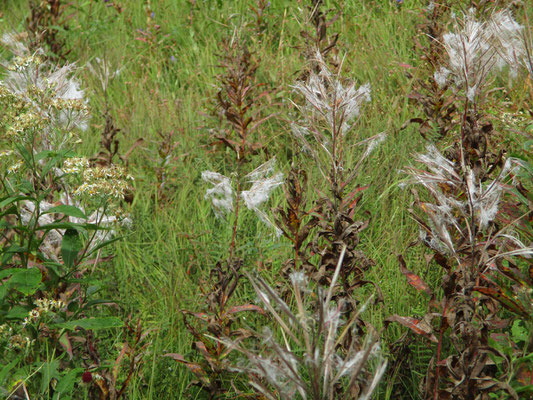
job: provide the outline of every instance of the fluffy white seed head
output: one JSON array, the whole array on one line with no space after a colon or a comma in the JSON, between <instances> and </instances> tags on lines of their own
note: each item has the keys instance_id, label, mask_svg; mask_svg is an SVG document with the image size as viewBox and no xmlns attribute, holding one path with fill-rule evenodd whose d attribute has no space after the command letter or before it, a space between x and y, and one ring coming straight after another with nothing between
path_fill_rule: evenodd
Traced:
<instances>
[{"instance_id":1,"label":"fluffy white seed head","mask_svg":"<svg viewBox=\"0 0 533 400\"><path fill-rule=\"evenodd\" d=\"M233 202L234 192L231 184L231 180L225 176L216 172L208 171L204 171L202 174L202 179L214 186L207 189L204 198L211 201L215 212L216 216L220 218L225 216L229 212L233 211Z\"/></svg>"},{"instance_id":2,"label":"fluffy white seed head","mask_svg":"<svg viewBox=\"0 0 533 400\"><path fill-rule=\"evenodd\" d=\"M246 181L252 184L251 189L243 191L239 194L241 198L245 203L247 208L255 212L259 219L276 230L276 235L279 236L281 232L270 219L264 211L260 208L269 198L272 191L279 186L283 184L284 181L282 172L274 173L276 159L272 157L272 159L263 164L245 176Z\"/></svg>"},{"instance_id":3,"label":"fluffy white seed head","mask_svg":"<svg viewBox=\"0 0 533 400\"><path fill-rule=\"evenodd\" d=\"M448 56L448 68L442 68L434 74L435 81L442 87L446 81L448 74L452 74L456 84L465 88L467 98L471 101L476 101L476 97L483 89L488 75L495 70L499 70L508 65L511 75L515 76L520 68L526 68L531 74L533 68L531 62L531 47L523 31L524 27L517 23L508 9L494 13L485 21L476 20L473 10L469 10L460 20L454 16L455 24L453 31L443 35L443 44Z\"/></svg>"},{"instance_id":4,"label":"fluffy white seed head","mask_svg":"<svg viewBox=\"0 0 533 400\"><path fill-rule=\"evenodd\" d=\"M440 70L434 72L434 79L437 84L441 87L442 87L446 84L447 80L448 77L451 71L445 67L441 67Z\"/></svg>"}]
</instances>

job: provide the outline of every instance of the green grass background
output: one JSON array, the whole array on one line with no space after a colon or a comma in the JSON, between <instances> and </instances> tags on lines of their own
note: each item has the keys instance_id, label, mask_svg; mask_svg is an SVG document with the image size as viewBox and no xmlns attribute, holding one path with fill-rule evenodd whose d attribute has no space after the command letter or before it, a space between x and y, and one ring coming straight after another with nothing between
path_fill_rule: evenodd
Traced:
<instances>
[{"instance_id":1,"label":"green grass background","mask_svg":"<svg viewBox=\"0 0 533 400\"><path fill-rule=\"evenodd\" d=\"M185 399L186 388L193 377L185 368L162 355L168 352L180 353L192 358L191 339L182 322L180 309L196 310L202 303L198 286L216 261L227 256L232 231L231 223L217 220L204 196L206 186L199 174L207 169L231 175L230 155L207 148L209 131L219 129L217 120L207 117L217 91L218 55L222 39L238 35L247 38L250 49L261 62L257 79L278 90L271 112L281 113L262 127L261 136L272 154L278 154L278 167L287 173L293 147L288 122L298 116L288 100L293 96L291 88L304 65L301 48L304 44L299 32L306 27L303 1L273 0L265 15L266 29L259 35L249 0L187 0L116 1L124 10L120 13L103 1L75 0L69 10L68 30L60 32L70 50L67 58L81 67L80 78L84 84L93 114L91 129L83 133L82 154L91 155L98 152L104 103L98 81L84 66L99 56L120 72L107 89L110 108L120 133L120 145L123 153L140 137L145 141L129 158L129 171L135 178L135 196L131 209L134 227L122 233L124 237L113 250L116 258L99 268L107 283L106 294L119 302L123 313L140 317L145 328L153 328L152 343L140 374L132 382L128 399ZM389 137L371 156L357 182L370 185L360 206L359 216L371 219L369 228L362 233L361 249L377 263L367 276L381 287L385 300L366 312L365 319L380 329L385 317L395 314L414 316L426 313L426 299L408 286L398 269L397 254L403 253L410 269L434 285L439 275L437 267L426 264L422 246L407 250L408 244L418 237L418 228L407 212L412 200L409 191L398 186L405 178L400 169L413 161L412 153L424 150L424 143L414 126L398 129L408 119L420 114L408 101L407 94L412 90L413 79L407 75L423 62L414 50L413 38L424 2L408 0L399 9L394 1L355 0L351 1L325 1L329 7L343 12L330 31L340 33L339 54L344 58L342 74L360 84L371 83L373 100L365 106L359 125L352 133L356 141L384 131ZM237 254L245 259L245 269L254 271L258 258L267 266L264 274L274 281L281 263L291 255L288 241L274 239L269 228L245 212L238 225ZM417 387L433 352L424 341L413 345L410 370L388 370L376 398L393 398L393 385L399 386L405 397L417 399ZM173 132L177 143L168 172L168 186L163 199L157 197L156 170L158 162L159 133ZM2 0L2 31L22 31L29 8L24 0ZM404 332L405 328L392 324L383 333L384 352ZM249 301L252 297L250 285L244 279L235 300ZM310 188L321 187L320 176L309 161ZM140 30L153 32L156 24L160 27L150 43L139 40L147 37ZM120 337L101 339L112 348L120 345ZM510 94L519 106L525 95L518 90ZM373 291L369 286L358 293L361 299L367 298ZM282 190L276 190L271 205L281 202ZM351 146L346 153L355 158L359 153ZM259 155L252 165L258 165L267 158ZM202 394L190 389L193 398L202 398Z\"/></svg>"}]
</instances>

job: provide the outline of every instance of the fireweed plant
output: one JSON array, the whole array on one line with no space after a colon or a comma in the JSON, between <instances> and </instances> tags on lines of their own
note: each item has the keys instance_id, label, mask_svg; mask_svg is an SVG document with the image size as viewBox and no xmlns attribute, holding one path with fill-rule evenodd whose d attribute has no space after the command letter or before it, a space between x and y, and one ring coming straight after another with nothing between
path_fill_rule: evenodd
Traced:
<instances>
[{"instance_id":1,"label":"fireweed plant","mask_svg":"<svg viewBox=\"0 0 533 400\"><path fill-rule=\"evenodd\" d=\"M388 320L398 322L437 344L436 354L429 366L423 391L424 398L443 399L489 398L506 392L511 398L519 398L517 393L525 389L510 384L513 371L509 352L506 356L493 341L499 331L507 338L508 327L514 319L513 331L518 329L515 321L531 322L531 305L520 301L521 294L532 281L520 270L530 264L533 248L526 235L520 235L518 229L528 212L510 219L503 217L517 192L519 171L526 166L521 160L492 152L492 124L485 121L482 111L492 75L507 67L510 75L519 78L520 67L528 65L527 44L522 33L523 27L516 23L509 11L493 12L486 21L476 19L472 10L461 17L455 17L453 31L442 35L443 45L449 61L433 75L438 86L450 85L462 102L458 109L462 115L453 145L443 153L433 145L428 145L426 153L417 155L417 160L424 168L408 167L407 171L415 184L424 188L428 200L424 201L415 192L415 202L421 213L413 212L413 216L420 225L420 240L432 251L434 260L443 270L440 295L434 294L426 283L407 269L402 257L399 265L410 284L430 297L430 311L422 319L394 316ZM435 336L431 322L436 318L441 323ZM506 366L494 368L494 359Z\"/></svg>"},{"instance_id":2,"label":"fireweed plant","mask_svg":"<svg viewBox=\"0 0 533 400\"><path fill-rule=\"evenodd\" d=\"M264 334L248 329L231 329L237 311L255 311L263 315L263 310L251 304L229 307L228 299L234 292L241 275L239 271L243 262L234 255L238 217L244 206L255 213L260 220L273 227L277 235L288 233L281 223L277 228L271 218L262 208L269 198L272 191L283 183L283 174L275 172L275 157L248 173L241 172L257 150L247 144L249 119L242 116L243 112L254 114L254 110L241 101L238 93L247 93L253 88L242 90L238 80L222 78L224 91L220 91L218 97L232 128L224 136L217 137L236 154L236 173L230 177L211 171L203 171L202 178L212 186L206 190L205 198L211 201L215 214L220 219L231 215L234 220L229 256L225 269L219 262L217 269L225 272L226 279L222 280L220 271L211 292L206 293L209 308L201 313L184 312L186 326L195 338L194 348L203 356L200 363L185 360L179 353L167 355L186 365L199 379L199 383L213 397L224 392L224 379L231 378L231 371L243 372L252 382L255 389L270 398L298 393L303 398L334 398L341 393L345 396L366 396L373 390L384 370L382 363L369 390L362 393L360 386L363 376L362 370L372 349L377 352L375 339L366 347L352 328L360 326L355 302L350 296L354 289L363 283L361 272L371 264L355 247L357 240L357 233L365 224L352 221L355 194L360 190L350 193L350 207L343 195L355 178L363 160L384 136L380 135L359 144L367 146L363 156L358 164L349 169L344 162L345 137L359 113L359 107L369 99L369 86L357 89L351 81L344 84L328 70L319 54L316 61L321 67L320 74L311 73L309 81L296 83L295 90L304 95L307 105L300 108L304 120L292 128L300 146L310 155L319 171L329 184L331 200L324 196L317 209L323 218L313 218L317 227L315 250L320 246L321 263L318 267L307 262L305 272L301 271L301 264L296 261L287 266L297 275L307 279L306 274L322 274L319 283L330 287L328 300L320 291L317 297L323 299L313 306L322 317L314 327L314 334L309 334L306 341L308 354L324 352L323 356L316 359L312 369L306 361L300 360L302 365L293 365L293 375L298 376L298 388L280 390L280 384L255 368L236 368L228 354L236 349L250 357L254 353L236 345L247 338L256 343L265 342ZM344 347L340 350L341 343L335 340L340 320L326 321L324 312L331 307L334 300L337 304L338 319L343 312L350 322L339 339ZM207 337L186 321L189 314L207 324ZM286 324L279 318L274 319L275 330L295 338L294 332L285 330ZM285 294L300 304L299 312L304 312L300 289L293 295ZM294 351L286 341L284 349L286 360L294 357ZM266 351L274 357L281 346L272 346ZM344 361L337 360L343 350L350 358ZM323 244L321 237L337 242L333 245ZM321 380L324 373L325 381L315 386L314 382L319 375ZM239 141L229 140L231 132L236 132ZM340 276L343 282L343 289L336 286ZM347 252L342 236L351 245ZM357 284L348 279L357 274ZM295 349L305 343L296 341ZM221 101L226 92L229 100ZM309 341L312 336L316 336L314 344ZM324 128L328 135L324 136L320 133ZM284 363L283 356L275 362ZM269 393L269 384L275 390ZM232 77L234 68L227 73ZM286 267L285 274L291 274ZM349 294L341 291L349 289Z\"/></svg>"},{"instance_id":3,"label":"fireweed plant","mask_svg":"<svg viewBox=\"0 0 533 400\"><path fill-rule=\"evenodd\" d=\"M331 197L322 198L312 216L304 210L299 210L300 205L305 207L304 195L306 174L294 167L288 176L286 192L287 206L279 208L277 222L281 233L291 241L295 250L294 259L285 263L284 274L288 275L293 289L279 293L258 276L248 276L263 307L271 313L273 329L265 327L262 332L253 331L249 334L252 339L213 338L230 350L237 350L247 358L233 367L248 377L253 388L268 399L308 398L312 399L369 398L387 367L381 356L375 332L370 333L367 340L362 340L359 317L366 305L358 307L351 295L355 287L363 283L359 275L357 283L349 281L367 259L355 250L354 235L364 224L352 223L349 227L348 218L352 218L353 209L343 210L345 186L354 180L361 162L371 152L380 136L366 142L366 148L360 163L349 169L345 164L341 151L351 124L358 115L360 106L370 98L368 85L358 89L350 82L343 84L327 69L319 55L317 62L322 67L321 74L310 73L308 82L298 82L295 87L306 99L306 106L298 106L303 119L292 127L298 143L311 158L329 187ZM316 227L315 249L321 246L318 266L313 264L302 245L310 231ZM260 186L270 187L274 180L268 179ZM373 372L369 372L371 359L376 361ZM343 220L333 220L332 214ZM248 205L247 194L243 200ZM328 239L336 243L328 245ZM334 269L328 270L331 262Z\"/></svg>"},{"instance_id":4,"label":"fireweed plant","mask_svg":"<svg viewBox=\"0 0 533 400\"><path fill-rule=\"evenodd\" d=\"M255 291L265 309L268 310L281 334L282 342L276 339L277 333L265 326L262 332L254 335L262 339L255 348L243 346L241 341L223 340L227 347L243 354L247 359L236 368L251 378L250 383L257 391L270 400L279 399L287 400L296 398L320 400L327 399L370 399L386 368L386 363L381 355L380 347L375 334L369 335L364 341L357 336L346 350L341 345L344 337L348 332L356 329L354 325L360 313L364 312L368 302L362 305L349 321L343 321L343 299L337 302L333 300L336 282L339 277L347 247L343 247L329 288L325 290L319 285L312 285L303 271L290 273L290 279L295 306L286 303L277 292L260 277L249 276ZM368 370L369 362L375 362L373 374Z\"/></svg>"},{"instance_id":5,"label":"fireweed plant","mask_svg":"<svg viewBox=\"0 0 533 400\"><path fill-rule=\"evenodd\" d=\"M346 245L346 253L340 273L339 286L339 295L345 298L345 311L349 314L357 308L353 296L354 290L367 282L363 280L363 273L373 265L373 261L367 258L357 247L359 243L359 232L368 225L368 221L357 221L354 217L357 205L365 188L357 183L358 174L365 160L385 137L383 133L363 140L357 141L354 129L360 114L360 108L370 100L370 86L367 84L357 88L354 83L331 71L325 63L320 53L317 53L315 61L320 68L319 72L311 71L307 81L295 83L294 89L304 100L303 104L295 104L300 116L291 126L293 136L300 147L303 154L309 157L320 174L327 191L320 194L320 198L308 213L311 218L306 224L302 224L302 219L295 216L299 213L294 207L299 201L289 201L288 207L281 215L284 234L296 245L300 265L293 265L297 270L304 269L312 281L328 286L331 281L341 249ZM317 231L309 241L308 251L319 256L317 261L313 261L301 251L303 237L299 238L291 219L302 228L302 234L307 237L309 230L316 227ZM300 173L292 176L292 188L287 189L290 194L300 196L294 184L299 180L297 184L301 189L303 175ZM361 149L359 158L354 161L347 161L346 153L356 151Z\"/></svg>"},{"instance_id":6,"label":"fireweed plant","mask_svg":"<svg viewBox=\"0 0 533 400\"><path fill-rule=\"evenodd\" d=\"M201 356L203 360L198 363L187 360L181 355L173 353L166 355L187 366L198 378L197 384L209 394L212 399L227 391L224 381L233 380L234 371L228 357L233 348L228 346L220 339L227 338L239 340L250 335L246 330L233 328L239 314L246 311L264 313L262 309L252 304L232 305L231 299L243 274L239 272L244 261L234 255L239 208L244 206L253 211L263 222L276 229L262 206L268 199L272 191L283 183L283 174L274 172L275 159L271 159L237 181L237 190L235 190L231 179L216 172L206 171L202 173L202 179L213 186L206 190L205 198L211 202L217 218L224 218L231 214L235 219L228 260L218 261L211 271L209 281L202 284L209 289L202 292L208 306L200 312L182 311L185 325L195 339L193 347ZM188 321L187 316L191 316L203 324L201 329ZM245 184L247 189L243 190Z\"/></svg>"},{"instance_id":7,"label":"fireweed plant","mask_svg":"<svg viewBox=\"0 0 533 400\"><path fill-rule=\"evenodd\" d=\"M418 27L418 34L414 39L416 49L424 61L416 70L417 77L415 81L415 88L408 96L411 101L419 106L423 116L412 118L404 124L402 129L411 123L419 123L419 132L424 139L436 139L441 140L448 136L449 132L453 131L457 125L457 118L456 97L453 91L448 90L452 82L440 79L441 75L440 69L446 57L446 52L443 45L443 38L451 10L450 1L440 1L436 3L431 1L422 11L422 21Z\"/></svg>"},{"instance_id":8,"label":"fireweed plant","mask_svg":"<svg viewBox=\"0 0 533 400\"><path fill-rule=\"evenodd\" d=\"M86 158L74 156L78 141L76 131L87 127L89 112L79 83L73 76L76 71L76 65L56 66L43 58L41 49L30 53L24 43L17 40L20 35L6 34L2 41L16 54L11 61L1 62L4 69L0 83L0 159L0 214L2 229L0 244L0 351L2 359L13 360L2 369L0 384L2 396L62 398L74 390L79 390L83 372L98 374L99 367L105 375L105 368L89 361L88 349L97 356L92 330L122 326L120 318L102 316L91 318L92 307L103 302L94 296L102 284L90 275L102 260L101 249L113 240L112 235L116 226L129 221L120 206L125 193L131 187L132 179L121 166L98 167L90 164Z\"/></svg>"},{"instance_id":9,"label":"fireweed plant","mask_svg":"<svg viewBox=\"0 0 533 400\"><path fill-rule=\"evenodd\" d=\"M232 348L225 345L221 339L241 340L251 334L245 328L234 329L242 312L265 313L260 307L252 304L235 305L232 298L242 277L243 260L236 253L239 218L245 207L271 228L275 235L281 234L264 208L272 192L283 183L283 174L276 171L276 157L272 158L250 171L249 165L267 150L261 142L260 126L275 115L266 113L263 98L270 96L264 84L257 81L256 72L260 64L241 38L234 37L231 41L223 41L222 46L226 51L220 57L221 73L216 76L220 85L216 98L215 116L223 123L211 136L211 144L230 150L229 162L236 171L229 177L214 171L202 171L201 178L208 186L203 197L211 203L216 219L229 220L233 227L227 259L219 260L210 270L209 278L202 283L202 293L207 305L199 312L182 310L184 324L194 339L193 348L200 358L198 362L187 360L182 354L170 353L165 355L185 365L198 378L190 384L197 385L213 399L227 393L230 384L235 387L235 372L229 357ZM193 317L196 321L190 322L189 317Z\"/></svg>"},{"instance_id":10,"label":"fireweed plant","mask_svg":"<svg viewBox=\"0 0 533 400\"><path fill-rule=\"evenodd\" d=\"M517 150L520 139L532 140L527 91L531 89L531 29L518 25L509 11L497 12L501 4L508 4L522 22L530 2L481 0L422 2L265 1L247 1L129 2L76 2L75 6L60 0L28 1L26 34L7 34L3 39L14 55L0 72L0 358L0 399L236 398L273 399L412 398L531 398L533 359L531 228L532 183L530 143ZM375 110L364 117L366 126L383 126L382 112L394 126L409 113L405 93L419 105L412 115L428 145L405 169L416 191L412 213L422 231L418 240L430 249L424 260L433 267L428 285L410 271L424 269L421 247L400 261L400 270L412 285L427 295L430 309L402 294L405 283L391 280L390 253L412 240L403 196L369 199L359 206L368 181L397 179L387 164L401 162L401 150L419 142L402 130L372 165L372 152L383 136L363 131L358 120L365 107ZM120 244L115 257L106 246L126 218L132 183L128 163L153 177L136 182L147 195L134 198L139 217L124 251ZM125 304L135 307L157 331L150 367L140 371L150 336L133 317L124 322L112 316L118 306L98 293L121 293ZM396 323L385 338L405 333L397 343L414 352L409 360L394 353L394 344L381 341L370 320L378 326ZM209 82L214 82L212 115L217 119L196 130ZM22 2L6 2L0 20L24 26ZM121 146L134 131L143 136L145 156L127 158L133 151ZM367 300L368 272L378 275L388 303L378 304L381 290ZM416 55L405 41L417 20L422 22ZM346 78L358 74L368 76L375 104L369 105L370 87ZM80 66L88 67L88 91L75 80ZM220 28L240 25L230 40L220 41ZM101 281L103 261L107 272L121 283L108 287ZM365 233L371 217L381 214L384 225ZM520 120L496 114L495 109L520 110ZM195 202L182 204L188 190L199 193ZM384 264L375 272L373 265L364 248ZM349 48L355 59L343 63L342 48ZM123 329L102 332L97 329L121 325ZM282 92L285 109L277 106ZM383 323L382 314L396 313ZM414 73L405 80L400 71Z\"/></svg>"}]
</instances>

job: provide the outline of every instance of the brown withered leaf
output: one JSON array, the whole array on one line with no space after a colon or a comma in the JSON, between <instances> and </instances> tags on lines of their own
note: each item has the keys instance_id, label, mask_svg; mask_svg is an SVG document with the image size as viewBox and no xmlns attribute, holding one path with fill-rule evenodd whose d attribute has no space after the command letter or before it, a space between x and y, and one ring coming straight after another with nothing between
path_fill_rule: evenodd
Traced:
<instances>
[{"instance_id":1,"label":"brown withered leaf","mask_svg":"<svg viewBox=\"0 0 533 400\"><path fill-rule=\"evenodd\" d=\"M199 364L187 361L181 354L175 353L168 353L163 355L163 357L168 357L174 359L174 360L183 364L196 376L197 376L204 385L208 386L210 383L209 378L205 372Z\"/></svg>"},{"instance_id":2,"label":"brown withered leaf","mask_svg":"<svg viewBox=\"0 0 533 400\"><path fill-rule=\"evenodd\" d=\"M520 366L518 371L516 375L517 380L524 386L529 385L533 385L533 369L532 369L525 364Z\"/></svg>"},{"instance_id":3,"label":"brown withered leaf","mask_svg":"<svg viewBox=\"0 0 533 400\"><path fill-rule=\"evenodd\" d=\"M387 322L396 322L410 329L415 333L423 336L434 343L439 343L436 337L433 333L433 329L430 324L423 320L418 319L410 317L406 317L397 315L394 315L386 319Z\"/></svg>"},{"instance_id":4,"label":"brown withered leaf","mask_svg":"<svg viewBox=\"0 0 533 400\"><path fill-rule=\"evenodd\" d=\"M204 357L206 361L210 364L212 368L214 367L213 358L206 346L204 342L200 341L198 341L194 343L193 348L194 348L200 352Z\"/></svg>"},{"instance_id":5,"label":"brown withered leaf","mask_svg":"<svg viewBox=\"0 0 533 400\"><path fill-rule=\"evenodd\" d=\"M499 303L510 311L525 318L529 318L529 314L525 308L514 300L508 295L498 288L475 286L473 290L490 297L499 302Z\"/></svg>"},{"instance_id":6,"label":"brown withered leaf","mask_svg":"<svg viewBox=\"0 0 533 400\"><path fill-rule=\"evenodd\" d=\"M265 311L260 307L256 305L250 304L243 304L245 305L234 306L230 308L227 312L227 314L234 314L239 313L245 311L253 312L257 312L263 315L267 315Z\"/></svg>"},{"instance_id":7,"label":"brown withered leaf","mask_svg":"<svg viewBox=\"0 0 533 400\"><path fill-rule=\"evenodd\" d=\"M430 296L433 294L431 290L427 284L417 275L407 269L405 260L402 255L398 255L400 270L407 280L409 284L420 292L424 292Z\"/></svg>"}]
</instances>

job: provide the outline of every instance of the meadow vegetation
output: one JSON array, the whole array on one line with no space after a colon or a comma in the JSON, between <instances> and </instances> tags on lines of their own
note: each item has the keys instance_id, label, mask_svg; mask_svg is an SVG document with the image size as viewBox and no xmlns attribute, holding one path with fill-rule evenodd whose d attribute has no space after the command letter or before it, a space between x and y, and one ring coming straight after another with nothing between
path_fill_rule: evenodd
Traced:
<instances>
[{"instance_id":1,"label":"meadow vegetation","mask_svg":"<svg viewBox=\"0 0 533 400\"><path fill-rule=\"evenodd\" d=\"M530 21L533 5L526 0L357 0L142 0L0 0L0 397L8 399L465 399L533 398L533 33Z\"/></svg>"}]
</instances>

